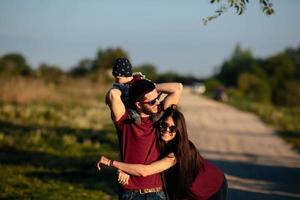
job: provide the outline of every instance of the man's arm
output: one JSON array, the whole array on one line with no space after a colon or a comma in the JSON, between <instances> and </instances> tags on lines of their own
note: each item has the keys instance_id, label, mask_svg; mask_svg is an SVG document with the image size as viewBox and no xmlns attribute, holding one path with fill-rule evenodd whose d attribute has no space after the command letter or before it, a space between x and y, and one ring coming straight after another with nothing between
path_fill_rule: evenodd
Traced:
<instances>
[{"instance_id":1,"label":"man's arm","mask_svg":"<svg viewBox=\"0 0 300 200\"><path fill-rule=\"evenodd\" d=\"M183 87L184 86L180 83L176 83L172 82L174 83L164 83L158 84L157 83L156 88L158 92L166 93L167 95L164 100L163 103L163 109L165 109L172 105L173 104L177 105L180 99L182 93Z\"/></svg>"},{"instance_id":2,"label":"man's arm","mask_svg":"<svg viewBox=\"0 0 300 200\"><path fill-rule=\"evenodd\" d=\"M125 111L125 107L121 99L121 95L122 93L119 89L111 88L106 95L106 103L109 107L111 111L111 116L113 121L117 121L124 115Z\"/></svg>"}]
</instances>

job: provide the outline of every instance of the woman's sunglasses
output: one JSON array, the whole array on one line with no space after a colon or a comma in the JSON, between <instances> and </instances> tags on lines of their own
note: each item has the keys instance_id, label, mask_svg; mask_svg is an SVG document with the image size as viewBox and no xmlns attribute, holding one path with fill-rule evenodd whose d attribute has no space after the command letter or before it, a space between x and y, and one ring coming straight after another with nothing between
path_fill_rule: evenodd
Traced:
<instances>
[{"instance_id":1,"label":"woman's sunglasses","mask_svg":"<svg viewBox=\"0 0 300 200\"><path fill-rule=\"evenodd\" d=\"M159 125L159 131L162 133L166 133L168 131L169 133L173 133L177 131L177 127L174 125L169 126L169 124L165 122L161 122Z\"/></svg>"}]
</instances>

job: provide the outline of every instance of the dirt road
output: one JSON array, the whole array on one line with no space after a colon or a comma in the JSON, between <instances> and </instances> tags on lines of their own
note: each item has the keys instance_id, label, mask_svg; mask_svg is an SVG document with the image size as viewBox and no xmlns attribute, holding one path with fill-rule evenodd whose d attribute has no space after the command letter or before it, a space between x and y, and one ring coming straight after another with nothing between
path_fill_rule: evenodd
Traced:
<instances>
[{"instance_id":1,"label":"dirt road","mask_svg":"<svg viewBox=\"0 0 300 200\"><path fill-rule=\"evenodd\" d=\"M186 118L190 138L198 147L200 152L204 157L217 165L224 170L229 181L229 200L256 200L260 199L264 200L273 199L271 200L300 199L300 155L291 149L291 146L287 144L275 134L272 128L268 127L259 120L255 115L240 111L227 105L222 104L197 95L192 94L190 88L185 88L180 105L179 105Z\"/></svg>"}]
</instances>

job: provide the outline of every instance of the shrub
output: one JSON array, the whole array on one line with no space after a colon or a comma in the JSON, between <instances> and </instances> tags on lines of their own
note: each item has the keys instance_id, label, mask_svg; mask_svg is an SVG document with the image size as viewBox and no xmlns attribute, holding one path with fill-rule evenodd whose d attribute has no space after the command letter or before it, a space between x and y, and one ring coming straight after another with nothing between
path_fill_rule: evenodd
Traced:
<instances>
[{"instance_id":1,"label":"shrub","mask_svg":"<svg viewBox=\"0 0 300 200\"><path fill-rule=\"evenodd\" d=\"M238 87L242 92L244 95L255 101L262 102L269 102L271 97L271 90L269 85L268 82L253 74L249 73L242 73L238 78Z\"/></svg>"},{"instance_id":2,"label":"shrub","mask_svg":"<svg viewBox=\"0 0 300 200\"><path fill-rule=\"evenodd\" d=\"M283 105L295 107L300 107L300 81L292 80L294 81L288 81L285 83L284 83L282 87L278 88L274 95L274 102L279 105Z\"/></svg>"},{"instance_id":3,"label":"shrub","mask_svg":"<svg viewBox=\"0 0 300 200\"><path fill-rule=\"evenodd\" d=\"M217 89L223 86L222 85L222 84L219 80L212 78L205 81L205 83L206 91L210 94L211 94Z\"/></svg>"}]
</instances>

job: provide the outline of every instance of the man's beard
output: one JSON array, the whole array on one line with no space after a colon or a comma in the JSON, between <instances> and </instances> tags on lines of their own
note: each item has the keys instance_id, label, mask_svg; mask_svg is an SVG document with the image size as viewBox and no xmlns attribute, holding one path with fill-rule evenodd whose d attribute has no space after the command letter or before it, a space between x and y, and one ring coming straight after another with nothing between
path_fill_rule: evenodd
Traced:
<instances>
[{"instance_id":1,"label":"man's beard","mask_svg":"<svg viewBox=\"0 0 300 200\"><path fill-rule=\"evenodd\" d=\"M157 113L158 111L158 110L157 106L155 111L154 108L150 108L145 106L140 107L143 109L141 109L143 113L147 115L151 115Z\"/></svg>"}]
</instances>

